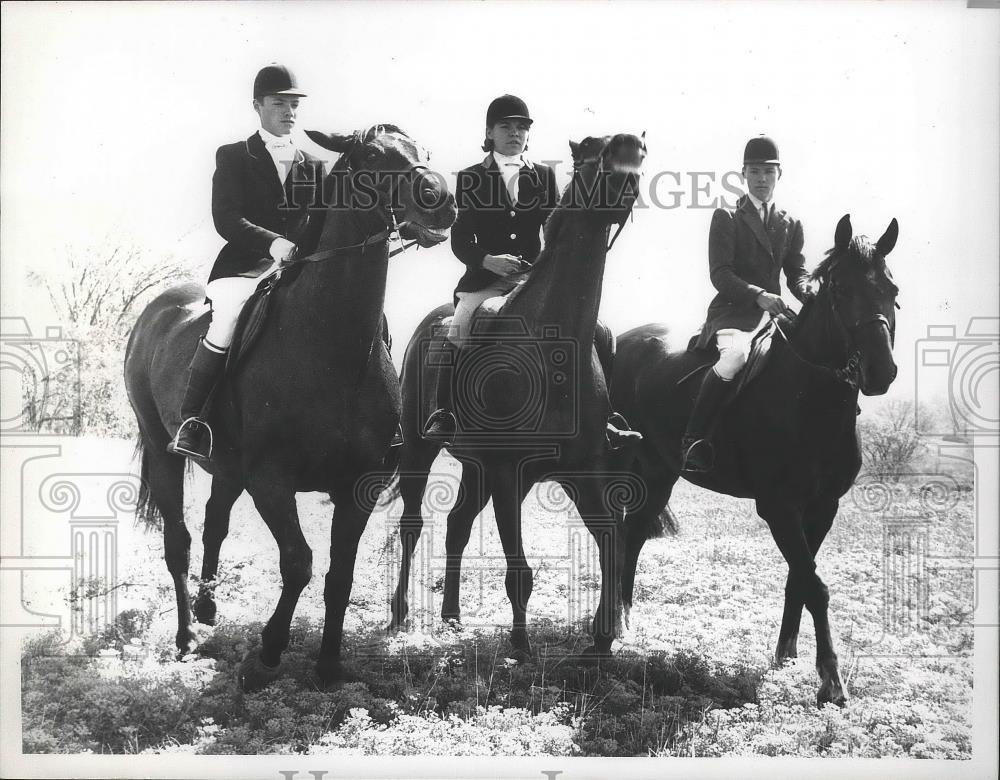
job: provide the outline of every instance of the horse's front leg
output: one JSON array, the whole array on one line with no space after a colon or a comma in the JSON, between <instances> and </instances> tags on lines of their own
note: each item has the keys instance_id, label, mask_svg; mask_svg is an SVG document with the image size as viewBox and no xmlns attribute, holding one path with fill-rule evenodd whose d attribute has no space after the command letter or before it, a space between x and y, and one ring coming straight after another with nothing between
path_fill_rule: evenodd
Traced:
<instances>
[{"instance_id":1,"label":"horse's front leg","mask_svg":"<svg viewBox=\"0 0 1000 780\"><path fill-rule=\"evenodd\" d=\"M281 655L288 645L291 622L299 596L311 578L312 570L312 553L301 531L291 480L274 475L256 477L250 481L248 489L260 514L278 544L282 589L278 602L262 633L259 655L251 649L240 668L240 678L245 689L252 690L261 687L277 676Z\"/></svg>"},{"instance_id":2,"label":"horse's front leg","mask_svg":"<svg viewBox=\"0 0 1000 780\"><path fill-rule=\"evenodd\" d=\"M492 495L497 526L506 561L505 588L512 607L512 626L511 633L512 657L520 663L529 660L533 654L526 628L526 609L533 587L533 574L525 556L522 541L521 506L530 486L526 484L527 480L518 471L516 465L504 464L496 468L491 468L488 478L489 489Z\"/></svg>"},{"instance_id":3,"label":"horse's front leg","mask_svg":"<svg viewBox=\"0 0 1000 780\"><path fill-rule=\"evenodd\" d=\"M316 671L319 678L325 684L343 679L344 675L341 659L344 620L353 584L355 567L360 539L374 509L377 498L389 481L387 476L381 486L361 491L352 487L339 489L331 493L335 506L331 530L330 569L326 575L324 591L325 613L323 636Z\"/></svg>"},{"instance_id":4,"label":"horse's front leg","mask_svg":"<svg viewBox=\"0 0 1000 780\"><path fill-rule=\"evenodd\" d=\"M461 572L462 557L469 541L474 521L488 502L490 494L483 483L483 469L479 463L468 461L463 464L462 476L457 501L447 517L446 550L446 567L441 616L444 622L460 626L461 616L460 602Z\"/></svg>"},{"instance_id":5,"label":"horse's front leg","mask_svg":"<svg viewBox=\"0 0 1000 780\"><path fill-rule=\"evenodd\" d=\"M840 678L838 660L833 645L828 616L829 594L827 588L816 572L815 560L803 527L801 510L780 500L770 500L757 498L757 513L766 521L779 548L789 567L790 597L786 589L786 599L799 599L812 614L817 640L817 671L822 682L816 697L819 705L829 702L842 706L846 705L847 696Z\"/></svg>"},{"instance_id":6,"label":"horse's front leg","mask_svg":"<svg viewBox=\"0 0 1000 780\"><path fill-rule=\"evenodd\" d=\"M785 602L775 655L775 663L780 666L786 660L797 657L797 641L803 604L799 590L789 574L785 588ZM833 523L839 503L836 498L825 497L815 501L807 507L803 516L804 531L814 560Z\"/></svg>"},{"instance_id":7,"label":"horse's front leg","mask_svg":"<svg viewBox=\"0 0 1000 780\"><path fill-rule=\"evenodd\" d=\"M238 483L227 481L216 475L212 480L211 495L206 505L203 535L203 559L199 592L193 607L194 614L199 622L208 625L215 625L217 609L214 597L221 547L229 531L231 509L235 502L243 492L243 486Z\"/></svg>"}]
</instances>

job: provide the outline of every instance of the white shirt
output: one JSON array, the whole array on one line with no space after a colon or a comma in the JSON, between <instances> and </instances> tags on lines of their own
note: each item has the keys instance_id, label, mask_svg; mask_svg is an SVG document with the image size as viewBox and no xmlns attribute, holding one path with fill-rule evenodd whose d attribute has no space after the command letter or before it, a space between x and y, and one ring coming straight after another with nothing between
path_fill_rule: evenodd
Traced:
<instances>
[{"instance_id":1,"label":"white shirt","mask_svg":"<svg viewBox=\"0 0 1000 780\"><path fill-rule=\"evenodd\" d=\"M755 207L758 215L764 224L767 225L766 213L763 211L766 206L773 214L773 201L769 203L766 203L758 199L750 193L746 193Z\"/></svg>"},{"instance_id":2,"label":"white shirt","mask_svg":"<svg viewBox=\"0 0 1000 780\"><path fill-rule=\"evenodd\" d=\"M274 163L280 181L284 183L298 152L290 136L277 136L261 128L258 132L263 141ZM271 258L277 261L287 258L295 246L292 242L282 237L277 237L272 243L269 251Z\"/></svg>"},{"instance_id":3,"label":"white shirt","mask_svg":"<svg viewBox=\"0 0 1000 780\"><path fill-rule=\"evenodd\" d=\"M290 135L282 136L277 136L262 128L258 131L274 163L280 181L284 183L295 159L297 152Z\"/></svg>"},{"instance_id":4,"label":"white shirt","mask_svg":"<svg viewBox=\"0 0 1000 780\"><path fill-rule=\"evenodd\" d=\"M504 179L505 184L513 202L516 203L519 191L519 172L521 167L526 164L523 155L509 156L501 154L494 150L493 157Z\"/></svg>"}]
</instances>

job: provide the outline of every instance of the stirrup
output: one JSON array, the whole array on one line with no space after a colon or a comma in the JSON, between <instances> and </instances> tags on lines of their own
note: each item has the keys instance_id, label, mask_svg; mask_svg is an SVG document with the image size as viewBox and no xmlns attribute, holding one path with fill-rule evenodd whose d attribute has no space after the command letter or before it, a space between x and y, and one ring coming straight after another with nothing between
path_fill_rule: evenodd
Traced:
<instances>
[{"instance_id":1,"label":"stirrup","mask_svg":"<svg viewBox=\"0 0 1000 780\"><path fill-rule=\"evenodd\" d=\"M690 443L682 444L683 449L681 471L689 473L706 473L712 470L714 466L714 449L707 438L690 439ZM708 460L707 465L700 463L695 463L698 459L696 450L699 446L702 448L707 448ZM694 451L695 457L691 458Z\"/></svg>"},{"instance_id":2,"label":"stirrup","mask_svg":"<svg viewBox=\"0 0 1000 780\"><path fill-rule=\"evenodd\" d=\"M447 409L441 408L434 411L428 418L421 430L421 437L427 440L447 446L453 444L452 439L457 431L458 425L457 418L453 412ZM444 436L436 432L432 433L431 428L435 426L440 420L448 420L451 422L452 430L451 434Z\"/></svg>"},{"instance_id":3,"label":"stirrup","mask_svg":"<svg viewBox=\"0 0 1000 780\"><path fill-rule=\"evenodd\" d=\"M638 431L633 430L622 414L613 411L607 419L605 435L609 450L615 452L643 441L643 435Z\"/></svg>"},{"instance_id":4,"label":"stirrup","mask_svg":"<svg viewBox=\"0 0 1000 780\"><path fill-rule=\"evenodd\" d=\"M198 460L210 460L214 446L214 436L210 426L205 422L197 417L189 417L182 422L173 439L167 447L168 452L178 454ZM207 455L180 445L181 434L188 428L193 435L198 436L199 426L208 432L208 450Z\"/></svg>"}]
</instances>

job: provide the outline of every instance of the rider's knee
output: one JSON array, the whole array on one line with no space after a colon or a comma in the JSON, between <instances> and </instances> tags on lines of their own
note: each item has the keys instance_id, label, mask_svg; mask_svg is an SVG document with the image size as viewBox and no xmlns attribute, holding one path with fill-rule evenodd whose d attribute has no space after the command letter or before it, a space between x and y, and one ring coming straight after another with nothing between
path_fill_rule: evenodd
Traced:
<instances>
[{"instance_id":1,"label":"rider's knee","mask_svg":"<svg viewBox=\"0 0 1000 780\"><path fill-rule=\"evenodd\" d=\"M736 377L746 364L746 356L741 350L731 348L721 349L719 359L715 366L716 373L722 378L726 380L730 380Z\"/></svg>"}]
</instances>

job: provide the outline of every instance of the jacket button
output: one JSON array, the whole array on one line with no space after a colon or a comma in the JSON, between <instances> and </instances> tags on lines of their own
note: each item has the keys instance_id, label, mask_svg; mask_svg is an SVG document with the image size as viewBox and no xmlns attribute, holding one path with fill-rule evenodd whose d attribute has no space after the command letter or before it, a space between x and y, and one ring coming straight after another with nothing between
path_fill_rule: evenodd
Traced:
<instances>
[{"instance_id":1,"label":"jacket button","mask_svg":"<svg viewBox=\"0 0 1000 780\"><path fill-rule=\"evenodd\" d=\"M516 212L513 210L512 209L509 213L510 218L511 217L515 217L516 216Z\"/></svg>"},{"instance_id":2,"label":"jacket button","mask_svg":"<svg viewBox=\"0 0 1000 780\"><path fill-rule=\"evenodd\" d=\"M516 239L517 237L516 233L511 233L510 235L510 239Z\"/></svg>"}]
</instances>

